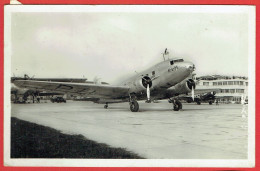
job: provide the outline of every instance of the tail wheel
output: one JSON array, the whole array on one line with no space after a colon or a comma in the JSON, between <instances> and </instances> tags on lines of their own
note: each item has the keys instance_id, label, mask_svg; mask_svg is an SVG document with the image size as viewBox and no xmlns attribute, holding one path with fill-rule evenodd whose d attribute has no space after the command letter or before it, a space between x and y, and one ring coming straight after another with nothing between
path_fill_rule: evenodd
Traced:
<instances>
[{"instance_id":1,"label":"tail wheel","mask_svg":"<svg viewBox=\"0 0 260 171\"><path fill-rule=\"evenodd\" d=\"M173 110L176 111L180 111L178 110L182 109L182 103L180 101L176 100L173 105Z\"/></svg>"},{"instance_id":2,"label":"tail wheel","mask_svg":"<svg viewBox=\"0 0 260 171\"><path fill-rule=\"evenodd\" d=\"M133 112L138 112L139 108L139 105L137 101L131 101L130 104L130 110Z\"/></svg>"}]
</instances>

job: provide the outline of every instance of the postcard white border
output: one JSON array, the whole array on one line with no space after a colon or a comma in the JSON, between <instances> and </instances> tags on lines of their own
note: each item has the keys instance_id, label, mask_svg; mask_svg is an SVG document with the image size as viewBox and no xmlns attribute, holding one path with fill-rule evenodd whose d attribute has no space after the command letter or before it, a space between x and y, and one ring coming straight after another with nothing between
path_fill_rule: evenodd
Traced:
<instances>
[{"instance_id":1,"label":"postcard white border","mask_svg":"<svg viewBox=\"0 0 260 171\"><path fill-rule=\"evenodd\" d=\"M77 167L254 167L255 165L255 58L256 60L255 51L255 11L255 6L237 5L6 5L4 9L4 166L59 166L64 167L68 166ZM14 12L87 12L151 12L187 13L247 13L249 17L248 29L249 33L249 50L248 54L249 82L248 93L249 97L248 116L248 160L227 160L175 159L10 159L10 126L11 108L10 97L11 57L11 13Z\"/></svg>"}]
</instances>

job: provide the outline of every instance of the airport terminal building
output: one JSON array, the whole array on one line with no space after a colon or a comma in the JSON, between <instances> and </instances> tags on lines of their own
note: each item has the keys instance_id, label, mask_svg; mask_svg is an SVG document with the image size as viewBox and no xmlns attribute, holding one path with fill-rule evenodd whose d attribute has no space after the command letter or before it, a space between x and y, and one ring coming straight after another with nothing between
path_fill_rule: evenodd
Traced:
<instances>
[{"instance_id":1,"label":"airport terminal building","mask_svg":"<svg viewBox=\"0 0 260 171\"><path fill-rule=\"evenodd\" d=\"M219 97L219 102L228 103L240 103L241 101L241 96L247 96L248 90L247 92L248 84L248 79L247 77L239 76L231 76L215 75L212 75L208 76L204 76L196 77L196 88L201 89L221 89L217 92L216 96Z\"/></svg>"}]
</instances>

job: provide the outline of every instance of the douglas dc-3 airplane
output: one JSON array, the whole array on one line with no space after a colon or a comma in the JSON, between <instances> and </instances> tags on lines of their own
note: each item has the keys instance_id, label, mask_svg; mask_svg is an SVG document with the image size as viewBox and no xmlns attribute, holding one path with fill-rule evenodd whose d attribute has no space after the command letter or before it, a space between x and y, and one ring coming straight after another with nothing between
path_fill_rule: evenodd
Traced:
<instances>
[{"instance_id":1,"label":"douglas dc-3 airplane","mask_svg":"<svg viewBox=\"0 0 260 171\"><path fill-rule=\"evenodd\" d=\"M147 100L147 102L151 102L151 96L153 100L169 99L170 102L173 103L173 109L176 111L182 109L182 103L178 99L178 95L183 94L187 94L191 92L193 99L194 97L195 82L189 77L195 69L195 65L190 62L186 62L182 59L167 59L132 77L118 86L108 85L101 85L81 83L59 82L38 81L34 80L15 80L14 83L17 87L32 89L43 91L63 93L77 95L83 97L92 97L96 100L93 101L97 103L105 104L104 108L107 108L109 103L129 102L131 111L136 113L139 109L139 105L137 100Z\"/></svg>"},{"instance_id":2,"label":"douglas dc-3 airplane","mask_svg":"<svg viewBox=\"0 0 260 171\"><path fill-rule=\"evenodd\" d=\"M204 88L204 91L206 91L201 94L197 94L194 98L193 100L192 97L188 95L180 96L179 99L184 100L188 103L196 102L199 106L202 102L209 103L209 105L212 105L218 97L215 96L216 92L216 90L211 92L212 89L209 89L205 90ZM202 90L197 90L196 88L196 91L200 91ZM209 92L206 92L207 91Z\"/></svg>"}]
</instances>

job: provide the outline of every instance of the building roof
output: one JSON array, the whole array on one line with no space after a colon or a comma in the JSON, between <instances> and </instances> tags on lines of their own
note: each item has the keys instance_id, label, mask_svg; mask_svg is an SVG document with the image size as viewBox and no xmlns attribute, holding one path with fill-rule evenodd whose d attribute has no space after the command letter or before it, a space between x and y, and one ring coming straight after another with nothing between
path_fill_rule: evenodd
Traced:
<instances>
[{"instance_id":1,"label":"building roof","mask_svg":"<svg viewBox=\"0 0 260 171\"><path fill-rule=\"evenodd\" d=\"M208 75L204 76L196 77L196 80L218 80L223 79L227 80L236 79L240 79L247 80L248 78L249 77L241 76L234 76L220 75Z\"/></svg>"}]
</instances>

